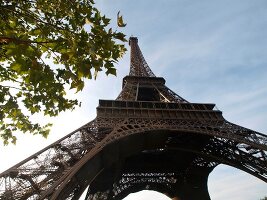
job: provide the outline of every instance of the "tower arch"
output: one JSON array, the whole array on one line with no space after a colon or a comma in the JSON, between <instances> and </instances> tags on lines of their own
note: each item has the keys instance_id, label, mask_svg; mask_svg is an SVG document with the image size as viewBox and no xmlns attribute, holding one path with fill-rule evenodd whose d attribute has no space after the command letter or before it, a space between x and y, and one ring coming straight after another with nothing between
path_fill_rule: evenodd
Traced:
<instances>
[{"instance_id":1,"label":"tower arch","mask_svg":"<svg viewBox=\"0 0 267 200\"><path fill-rule=\"evenodd\" d=\"M94 153L93 157L88 156L86 161L81 160L81 163L77 163L77 173L65 179L65 181L71 183L71 178L83 177L83 180L77 181L77 184L88 180L87 184L92 184L92 187L89 186L88 195L92 199L101 191L107 195L111 195L107 198L118 199L117 195L124 198L128 191L137 191L148 188L159 192L169 194L171 198L189 195L182 192L180 188L187 187L190 192L196 194L195 198L199 198L199 195L206 199L208 194L207 189L207 179L209 174L219 163L223 163L245 171L265 181L264 177L257 175L253 169L260 168L258 161L252 165L252 157L249 163L244 163L247 168L237 164L236 160L241 160L234 154L226 156L229 152L227 149L223 151L222 147L227 145L220 140L215 143L215 138L205 134L199 134L197 138L195 132L186 132L178 130L173 130L165 129L141 131L137 129L134 133L128 134L124 133L122 137L118 137L113 141L101 147L98 153ZM59 187L55 196L52 199L64 199L65 197L59 195L67 195L67 191L78 190L74 188L85 188L89 185L77 185L72 188L64 186L61 192ZM220 145L212 148L222 149L220 154L213 154L209 149L205 149L206 144L210 145L210 140L215 144ZM132 178L136 176L144 180L133 185L128 186L123 180ZM97 170L93 170L94 166L101 166L96 163L105 163L106 171L102 171L102 167ZM167 182L159 182L163 180L175 181L166 188ZM84 176L83 170L95 173ZM198 193L198 190L194 191L193 188L200 188L203 190ZM189 182L190 179L197 179L196 183ZM111 178L108 184L107 177ZM198 145L194 144L197 139ZM153 178L148 177L154 174ZM124 175L125 171L129 175ZM187 157L188 162L184 161ZM116 177L111 176L115 173ZM233 146L228 147L233 149ZM133 170L138 168L138 171ZM102 187L98 188L99 184ZM133 189L138 187L138 190ZM123 185L118 186L119 183Z\"/></svg>"}]
</instances>

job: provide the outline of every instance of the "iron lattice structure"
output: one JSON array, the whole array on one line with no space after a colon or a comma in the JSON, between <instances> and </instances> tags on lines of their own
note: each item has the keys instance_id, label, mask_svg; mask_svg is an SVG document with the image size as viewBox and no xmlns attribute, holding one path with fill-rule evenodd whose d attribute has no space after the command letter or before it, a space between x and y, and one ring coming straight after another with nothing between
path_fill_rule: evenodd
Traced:
<instances>
[{"instance_id":1,"label":"iron lattice structure","mask_svg":"<svg viewBox=\"0 0 267 200\"><path fill-rule=\"evenodd\" d=\"M66 199L79 199L83 192L87 191L86 200L112 200L121 199L130 193L146 189L156 190L165 194L174 199L206 200L210 199L207 187L207 179L210 172L219 164L226 164L242 170L262 180L267 182L267 139L265 135L231 123L224 119L221 111L214 109L216 104L190 103L165 86L165 80L160 77L156 77L147 64L139 48L137 38L130 37L131 61L130 74L123 79L122 90L116 100L100 100L97 109L97 118L42 150L0 174L0 199L7 200L12 199L47 199L51 200Z\"/></svg>"}]
</instances>

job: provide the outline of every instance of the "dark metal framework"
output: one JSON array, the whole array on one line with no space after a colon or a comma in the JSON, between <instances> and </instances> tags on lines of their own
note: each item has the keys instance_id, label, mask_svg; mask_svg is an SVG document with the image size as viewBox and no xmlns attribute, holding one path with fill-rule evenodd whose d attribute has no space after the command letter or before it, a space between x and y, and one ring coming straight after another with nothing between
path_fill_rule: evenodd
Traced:
<instances>
[{"instance_id":1,"label":"dark metal framework","mask_svg":"<svg viewBox=\"0 0 267 200\"><path fill-rule=\"evenodd\" d=\"M130 193L145 189L156 190L176 199L205 200L210 199L207 187L207 179L209 174L217 165L222 163L242 170L262 180L267 182L267 136L249 129L230 123L223 118L221 111L214 109L215 104L190 103L166 87L164 79L155 76L147 64L138 46L137 38L130 37L131 53L131 63L130 74L124 78L122 90L116 100L100 100L97 109L97 117L92 121L0 174L0 200L19 199L23 200L30 199L79 199L82 193L87 190L86 200L92 200L121 199Z\"/></svg>"}]
</instances>

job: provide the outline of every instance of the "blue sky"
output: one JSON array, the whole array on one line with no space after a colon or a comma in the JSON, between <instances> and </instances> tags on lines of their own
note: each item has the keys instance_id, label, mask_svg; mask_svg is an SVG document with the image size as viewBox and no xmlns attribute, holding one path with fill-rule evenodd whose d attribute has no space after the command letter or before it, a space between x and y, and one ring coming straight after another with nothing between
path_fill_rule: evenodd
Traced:
<instances>
[{"instance_id":1,"label":"blue sky","mask_svg":"<svg viewBox=\"0 0 267 200\"><path fill-rule=\"evenodd\" d=\"M225 118L232 122L263 133L267 134L267 4L266 0L176 0L130 0L96 0L98 6L103 13L115 20L118 10L122 14L127 25L123 30L129 36L137 36L139 40L139 45L150 67L157 76L163 76L166 80L166 85L181 96L191 102L208 103L216 103L217 107L222 110ZM129 51L117 65L118 73L117 77L107 77L101 73L97 81L88 81L84 91L77 96L84 104L73 112L67 112L52 120L55 124L48 140L35 136L28 136L20 137L17 146L0 147L0 158L6 162L0 164L0 172L61 137L81 126L95 117L95 109L98 103L98 99L115 99L120 92L122 79L129 71ZM267 184L241 171L224 166L218 166L210 176L209 183L210 194L213 200L257 200L267 194ZM143 193L136 197L131 197L137 200L163 200L163 198L154 196L148 193Z\"/></svg>"}]
</instances>

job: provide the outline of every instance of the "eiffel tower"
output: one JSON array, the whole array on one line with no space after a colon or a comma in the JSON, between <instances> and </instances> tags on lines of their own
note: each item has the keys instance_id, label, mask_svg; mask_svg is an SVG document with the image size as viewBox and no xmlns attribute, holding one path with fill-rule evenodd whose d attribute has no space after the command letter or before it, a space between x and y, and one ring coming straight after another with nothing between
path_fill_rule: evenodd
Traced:
<instances>
[{"instance_id":1,"label":"eiffel tower","mask_svg":"<svg viewBox=\"0 0 267 200\"><path fill-rule=\"evenodd\" d=\"M131 48L130 69L129 75L123 78L122 91L115 100L99 100L96 118L92 121L0 174L0 199L7 200L45 199L49 200L78 199L86 191L86 200L119 200L131 193L145 189L154 190L165 194L174 200L210 200L207 185L207 180L210 173L218 164L225 164L240 169L262 180L267 183L267 136L262 134L234 124L224 119L221 111L215 109L215 104L203 103L191 103L178 95L166 86L164 78L155 76L146 62L139 47L137 38L131 36L129 43Z\"/></svg>"}]
</instances>

